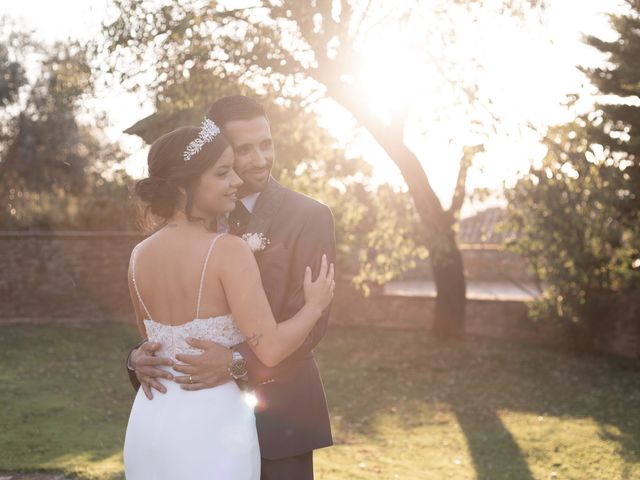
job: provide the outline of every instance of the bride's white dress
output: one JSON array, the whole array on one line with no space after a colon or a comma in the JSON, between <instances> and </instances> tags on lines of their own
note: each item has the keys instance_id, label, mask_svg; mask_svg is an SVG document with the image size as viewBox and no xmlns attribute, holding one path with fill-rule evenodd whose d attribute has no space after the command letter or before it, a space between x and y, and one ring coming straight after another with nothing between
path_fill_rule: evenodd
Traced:
<instances>
[{"instance_id":1,"label":"bride's white dress","mask_svg":"<svg viewBox=\"0 0 640 480\"><path fill-rule=\"evenodd\" d=\"M260 455L253 407L233 380L217 387L194 391L183 390L180 385L170 380L159 379L168 391L164 394L156 391L150 401L139 388L131 411L124 444L124 467L127 480L227 480L258 480L260 476ZM176 354L196 354L202 352L187 344L186 337L214 341L228 347L241 343L245 339L230 315L198 319L204 273L210 253L219 236L215 236L211 244L203 267L195 319L184 324L173 326L153 321L140 295L135 280L135 269L132 268L133 284L147 317L144 321L149 340L163 345L157 355L175 359ZM161 367L176 375L184 375L168 367ZM135 250L131 260L135 266Z\"/></svg>"}]
</instances>

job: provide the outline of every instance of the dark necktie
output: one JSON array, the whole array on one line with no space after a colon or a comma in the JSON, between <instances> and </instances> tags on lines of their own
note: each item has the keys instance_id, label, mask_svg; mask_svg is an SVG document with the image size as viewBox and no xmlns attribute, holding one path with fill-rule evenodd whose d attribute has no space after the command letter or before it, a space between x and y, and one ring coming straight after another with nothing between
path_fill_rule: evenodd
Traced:
<instances>
[{"instance_id":1,"label":"dark necktie","mask_svg":"<svg viewBox=\"0 0 640 480\"><path fill-rule=\"evenodd\" d=\"M237 200L235 209L229 215L229 232L235 235L239 235L243 234L248 224L251 217L251 214L240 200Z\"/></svg>"}]
</instances>

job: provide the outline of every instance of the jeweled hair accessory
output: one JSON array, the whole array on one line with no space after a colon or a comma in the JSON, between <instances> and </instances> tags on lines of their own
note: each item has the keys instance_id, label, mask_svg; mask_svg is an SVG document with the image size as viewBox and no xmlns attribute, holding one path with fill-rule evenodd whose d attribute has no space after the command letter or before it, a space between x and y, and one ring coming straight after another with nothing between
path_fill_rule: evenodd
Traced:
<instances>
[{"instance_id":1,"label":"jeweled hair accessory","mask_svg":"<svg viewBox=\"0 0 640 480\"><path fill-rule=\"evenodd\" d=\"M220 128L210 119L205 117L204 121L202 123L200 132L197 138L190 142L184 152L183 157L184 161L189 161L192 157L194 155L198 153L206 143L211 142L220 132Z\"/></svg>"}]
</instances>

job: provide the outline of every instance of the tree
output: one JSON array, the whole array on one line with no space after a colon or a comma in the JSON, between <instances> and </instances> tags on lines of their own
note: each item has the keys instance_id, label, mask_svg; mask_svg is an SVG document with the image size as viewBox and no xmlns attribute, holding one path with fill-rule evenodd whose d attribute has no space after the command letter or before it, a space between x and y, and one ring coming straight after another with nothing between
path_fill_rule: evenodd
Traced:
<instances>
[{"instance_id":1,"label":"tree","mask_svg":"<svg viewBox=\"0 0 640 480\"><path fill-rule=\"evenodd\" d=\"M575 338L588 344L592 339L592 326L608 307L617 294L640 289L640 106L633 102L640 94L640 65L635 60L640 49L640 1L628 0L629 13L610 17L620 38L614 42L605 42L590 35L585 41L607 56L607 66L581 69L598 90L600 99L593 109L576 117L572 123L551 128L546 136L548 152L541 166L533 168L508 192L510 217L509 224L516 234L511 247L528 258L534 270L547 285L544 298L532 304L531 313L534 318L554 319L568 327Z\"/></svg>"},{"instance_id":2,"label":"tree","mask_svg":"<svg viewBox=\"0 0 640 480\"><path fill-rule=\"evenodd\" d=\"M482 150L482 145L468 145L461 155L457 184L450 207L445 209L433 189L418 157L405 143L404 132L410 112L408 104L385 119L372 114L362 95L358 79L357 62L363 31L380 22L392 23L401 31L417 14L424 15L424 9L412 2L385 7L381 2L333 0L306 2L264 0L243 8L223 10L215 2L186 6L175 0L165 2L158 8L140 0L120 0L116 3L121 12L118 19L105 27L107 54L119 54L118 60L109 63L122 80L133 82L151 68L151 89L160 101L165 97L188 103L189 99L171 93L174 87L185 84L191 76L215 75L221 78L233 78L259 93L273 92L275 98L287 100L297 99L304 105L312 105L323 99L331 99L346 109L384 150L400 169L422 225L412 230L419 235L417 242L428 247L437 288L435 333L443 337L459 337L463 332L466 289L461 255L456 240L456 225L465 194L466 175L475 154ZM436 32L421 52L424 58L436 65L445 81L456 86L459 97L470 104L479 102L474 87L465 80L462 72L447 64L441 51L455 36L455 22L445 22L451 11L465 9L475 14L484 7L484 2L470 0L458 2L436 2L429 12L449 27ZM499 2L499 8L517 10L538 2ZM208 90L207 95L218 96L223 91Z\"/></svg>"},{"instance_id":3,"label":"tree","mask_svg":"<svg viewBox=\"0 0 640 480\"><path fill-rule=\"evenodd\" d=\"M104 213L113 209L104 208L91 210L94 195L104 190L108 179L101 174L103 169L124 159L119 148L99 138L93 129L78 120L82 102L92 94L94 80L87 56L87 46L74 42L38 45L31 41L27 34L18 31L12 33L0 46L0 60L7 69L4 77L9 80L3 89L3 129L6 133L0 160L0 198L2 202L0 224L1 228L79 228L103 224L102 228L116 228L134 224L126 218L106 218ZM39 74L33 83L28 83L24 75L24 58L18 61L19 55L15 50L26 45L32 45L34 55L30 59L39 59ZM128 192L126 184L116 180L108 197L114 209L128 213ZM78 220L84 218L88 225Z\"/></svg>"},{"instance_id":4,"label":"tree","mask_svg":"<svg viewBox=\"0 0 640 480\"><path fill-rule=\"evenodd\" d=\"M4 43L0 45L0 68L2 72L2 78L0 78L0 107L5 108L9 105L15 103L17 100L19 90L26 82L26 77L24 67L16 59L12 58L8 47Z\"/></svg>"},{"instance_id":5,"label":"tree","mask_svg":"<svg viewBox=\"0 0 640 480\"><path fill-rule=\"evenodd\" d=\"M5 17L0 17L0 24L3 33L0 38L0 155L4 155L10 140L15 133L15 117L12 113L18 103L20 90L26 85L27 79L24 64L24 58L21 54L34 45L29 37L15 30L15 26Z\"/></svg>"},{"instance_id":6,"label":"tree","mask_svg":"<svg viewBox=\"0 0 640 480\"><path fill-rule=\"evenodd\" d=\"M595 107L593 111L581 116L577 123L579 127L584 128L589 143L603 148L602 156L607 157L606 166L615 166L620 173L623 190L616 202L616 207L624 212L623 221L632 229L640 227L640 146L640 106L636 103L640 93L640 65L638 61L640 50L640 0L624 0L629 9L627 14L610 16L611 25L619 35L618 41L605 42L595 36L589 36L585 39L586 43L597 49L607 57L608 63L605 67L585 68L581 69L597 89L602 99ZM609 95L617 100L607 101Z\"/></svg>"}]
</instances>

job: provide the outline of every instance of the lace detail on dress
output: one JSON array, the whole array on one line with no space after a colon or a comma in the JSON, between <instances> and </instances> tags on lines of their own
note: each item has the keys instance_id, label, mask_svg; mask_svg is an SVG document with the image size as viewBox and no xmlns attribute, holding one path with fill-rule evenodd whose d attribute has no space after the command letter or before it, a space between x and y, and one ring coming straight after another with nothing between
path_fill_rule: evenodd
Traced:
<instances>
[{"instance_id":1,"label":"lace detail on dress","mask_svg":"<svg viewBox=\"0 0 640 480\"><path fill-rule=\"evenodd\" d=\"M149 341L162 344L157 355L168 357L174 360L177 354L198 354L203 351L191 346L186 342L187 337L216 342L228 348L243 342L245 339L231 315L220 316L193 320L180 325L167 325L148 319L144 320Z\"/></svg>"}]
</instances>

